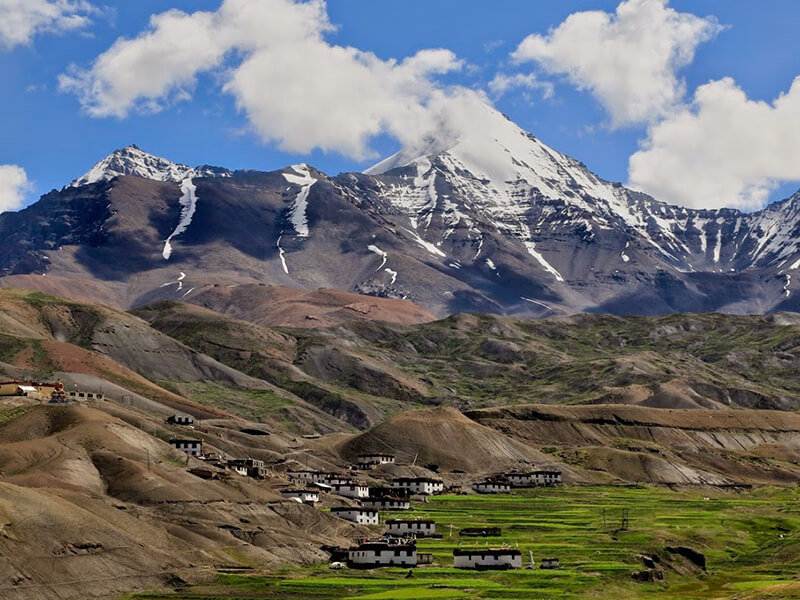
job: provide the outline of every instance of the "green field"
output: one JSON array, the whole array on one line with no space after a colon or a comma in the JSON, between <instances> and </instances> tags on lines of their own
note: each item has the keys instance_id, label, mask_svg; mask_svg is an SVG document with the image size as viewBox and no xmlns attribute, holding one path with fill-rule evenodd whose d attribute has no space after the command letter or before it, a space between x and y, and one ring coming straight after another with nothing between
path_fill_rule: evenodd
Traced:
<instances>
[{"instance_id":1,"label":"green field","mask_svg":"<svg viewBox=\"0 0 800 600\"><path fill-rule=\"evenodd\" d=\"M413 578L406 578L409 569L350 570L334 571L322 565L311 568L248 574L220 574L214 584L177 591L172 594L138 594L131 598L164 599L256 598L319 599L357 598L363 600L488 598L493 599L560 600L597 599L649 599L658 600L800 598L800 552L800 493L795 489L765 489L718 492L676 492L664 488L638 487L570 487L520 491L506 496L438 496L426 504L416 504L412 515L435 519L442 540L420 540L419 551L434 553L436 566L415 568ZM562 567L557 570L524 569L504 572L477 572L452 569L452 549L459 544L458 529L484 525L502 526L501 538L462 538L461 547L512 545L521 549L526 567L531 552L535 561L549 557L559 557ZM655 583L634 583L632 573L646 569L640 555L659 555L664 579ZM667 546L686 546L703 553L707 560L707 573L665 550ZM628 529L621 529L624 510L628 512Z\"/></svg>"}]
</instances>

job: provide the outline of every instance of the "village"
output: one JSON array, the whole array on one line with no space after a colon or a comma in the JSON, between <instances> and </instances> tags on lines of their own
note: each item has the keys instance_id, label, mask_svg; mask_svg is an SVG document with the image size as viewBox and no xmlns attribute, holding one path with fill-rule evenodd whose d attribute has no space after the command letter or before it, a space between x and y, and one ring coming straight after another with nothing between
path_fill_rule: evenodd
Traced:
<instances>
[{"instance_id":1,"label":"village","mask_svg":"<svg viewBox=\"0 0 800 600\"><path fill-rule=\"evenodd\" d=\"M191 414L173 413L164 418L164 424L173 434L167 441L172 448L186 455L186 470L194 476L208 480L224 480L234 477L245 477L255 480L280 480L278 492L285 499L325 510L336 517L370 529L373 535L356 539L349 547L329 546L323 547L330 555L330 567L334 569L353 568L407 567L412 568L434 564L433 554L418 551L417 540L443 537L434 520L419 518L381 518L383 513L413 513L415 505L424 506L433 495L498 494L513 494L516 489L557 486L563 482L561 470L547 469L502 472L468 481L464 485L429 476L391 476L384 468L398 465L396 454L384 452L367 452L360 454L345 470L328 471L297 467L277 468L257 458L228 456L208 448L201 433L201 426ZM452 550L453 567L460 569L518 569L523 567L522 552L509 544L469 548L461 545L461 538L497 538L503 533L500 527L460 529L458 547ZM51 383L10 381L0 383L0 397L20 397L52 405L75 403L97 405L107 398L100 391L67 390L61 380ZM558 557L539 558L539 569L559 568ZM534 556L530 556L526 566L535 568Z\"/></svg>"}]
</instances>

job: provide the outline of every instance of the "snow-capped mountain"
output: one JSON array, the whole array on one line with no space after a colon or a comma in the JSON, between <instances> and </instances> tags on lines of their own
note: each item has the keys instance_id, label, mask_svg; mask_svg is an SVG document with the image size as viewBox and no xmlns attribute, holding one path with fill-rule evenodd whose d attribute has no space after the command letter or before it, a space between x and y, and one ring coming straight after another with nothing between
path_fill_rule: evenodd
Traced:
<instances>
[{"instance_id":1,"label":"snow-capped mountain","mask_svg":"<svg viewBox=\"0 0 800 600\"><path fill-rule=\"evenodd\" d=\"M389 174L400 168L411 169L404 185L393 185L380 195L408 215L411 222L429 224L433 214L441 212L449 225L444 237L462 222L471 221L464 208L482 213L479 221L489 223L524 243L533 257L560 282L563 278L535 249L544 229L576 230L589 241L601 230L623 230L629 237L618 254L622 263L629 262L631 241L656 251L668 265L690 271L704 268L716 271L744 269L765 263L773 264L798 252L800 241L794 228L798 196L756 213L748 214L729 209L713 210L695 210L668 205L614 183L600 179L579 162L550 148L487 105L484 119L466 134L446 147L432 147L430 153L414 156L402 151L367 170L370 175ZM472 231L479 236L479 228L475 226Z\"/></svg>"},{"instance_id":2,"label":"snow-capped mountain","mask_svg":"<svg viewBox=\"0 0 800 600\"><path fill-rule=\"evenodd\" d=\"M27 210L1 216L0 268L4 274L42 273L51 277L38 282L90 277L126 306L165 297L189 299L198 284L274 283L305 288L329 287L376 295L408 298L439 314L468 310L542 315L583 311L638 313L721 310L740 313L800 309L791 276L800 265L800 194L751 214L728 209L696 210L673 206L595 176L585 165L554 150L488 106L466 133L429 138L423 148L405 149L362 173L345 173L332 178L303 163L270 173L184 166L148 154L133 146L114 152L63 191L47 195Z\"/></svg>"},{"instance_id":3,"label":"snow-capped mountain","mask_svg":"<svg viewBox=\"0 0 800 600\"><path fill-rule=\"evenodd\" d=\"M158 181L180 182L188 178L211 176L226 176L230 174L227 170L207 166L195 167L177 163L150 154L142 150L135 145L129 145L114 152L97 163L86 173L72 182L69 187L78 187L102 181L106 181L122 175L130 175Z\"/></svg>"}]
</instances>

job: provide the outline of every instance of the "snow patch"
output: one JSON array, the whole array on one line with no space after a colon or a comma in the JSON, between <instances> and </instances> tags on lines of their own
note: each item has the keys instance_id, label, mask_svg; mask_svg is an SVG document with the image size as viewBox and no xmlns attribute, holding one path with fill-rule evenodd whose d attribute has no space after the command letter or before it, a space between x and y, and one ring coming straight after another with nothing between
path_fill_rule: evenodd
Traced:
<instances>
[{"instance_id":1,"label":"snow patch","mask_svg":"<svg viewBox=\"0 0 800 600\"><path fill-rule=\"evenodd\" d=\"M552 311L551 307L539 301L525 297L519 297L523 300L532 303L536 304L545 308Z\"/></svg>"},{"instance_id":2,"label":"snow patch","mask_svg":"<svg viewBox=\"0 0 800 600\"><path fill-rule=\"evenodd\" d=\"M398 272L391 269L387 267L387 268L384 269L391 277L390 285L394 285L396 281L398 273Z\"/></svg>"},{"instance_id":3,"label":"snow patch","mask_svg":"<svg viewBox=\"0 0 800 600\"><path fill-rule=\"evenodd\" d=\"M717 236L713 254L713 263L720 263L721 248L722 242L722 230L720 226L717 231Z\"/></svg>"},{"instance_id":4,"label":"snow patch","mask_svg":"<svg viewBox=\"0 0 800 600\"><path fill-rule=\"evenodd\" d=\"M191 177L183 180L181 184L182 195L179 201L181 206L181 213L179 222L175 229L166 240L162 252L162 256L164 260L169 260L172 252L171 240L184 232L190 224L196 209L197 198L196 193L196 187L193 183Z\"/></svg>"},{"instance_id":5,"label":"snow patch","mask_svg":"<svg viewBox=\"0 0 800 600\"><path fill-rule=\"evenodd\" d=\"M276 244L279 252L279 256L283 270L288 276L289 272L288 267L285 258L285 252L282 248L280 244L281 239L283 235L279 235Z\"/></svg>"},{"instance_id":6,"label":"snow patch","mask_svg":"<svg viewBox=\"0 0 800 600\"><path fill-rule=\"evenodd\" d=\"M784 292L787 297L790 296L791 290L790 292L791 275L786 273L785 278L786 278L785 283L783 287Z\"/></svg>"},{"instance_id":7,"label":"snow patch","mask_svg":"<svg viewBox=\"0 0 800 600\"><path fill-rule=\"evenodd\" d=\"M563 282L564 280L560 273L546 260L542 254L535 250L535 243L531 241L525 241L524 244L529 253L534 257L545 270L553 275L558 282Z\"/></svg>"},{"instance_id":8,"label":"snow patch","mask_svg":"<svg viewBox=\"0 0 800 600\"><path fill-rule=\"evenodd\" d=\"M627 250L629 246L630 242L628 241L620 255L623 262L629 262L630 258L626 253L625 250Z\"/></svg>"},{"instance_id":9,"label":"snow patch","mask_svg":"<svg viewBox=\"0 0 800 600\"><path fill-rule=\"evenodd\" d=\"M384 267L387 261L388 254L376 246L371 244L372 245L368 245L367 249L372 252L378 255L382 258L382 262L376 270L377 271Z\"/></svg>"},{"instance_id":10,"label":"snow patch","mask_svg":"<svg viewBox=\"0 0 800 600\"><path fill-rule=\"evenodd\" d=\"M317 182L311 175L306 164L304 163L297 165L291 165L296 174L290 173L283 173L283 177L290 183L297 185L301 188L296 197L290 211L290 221L294 229L299 237L308 237L309 231L307 216L307 201L310 189Z\"/></svg>"},{"instance_id":11,"label":"snow patch","mask_svg":"<svg viewBox=\"0 0 800 600\"><path fill-rule=\"evenodd\" d=\"M433 244L427 241L422 238L416 233L410 230L403 228L412 238L415 242L432 254L441 257L446 257L446 254L443 252Z\"/></svg>"}]
</instances>

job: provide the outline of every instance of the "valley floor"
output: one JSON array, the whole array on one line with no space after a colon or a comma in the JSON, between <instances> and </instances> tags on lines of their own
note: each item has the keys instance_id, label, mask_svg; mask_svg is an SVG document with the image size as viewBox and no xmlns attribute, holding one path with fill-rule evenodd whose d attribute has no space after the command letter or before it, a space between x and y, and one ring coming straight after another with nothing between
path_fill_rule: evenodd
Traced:
<instances>
[{"instance_id":1,"label":"valley floor","mask_svg":"<svg viewBox=\"0 0 800 600\"><path fill-rule=\"evenodd\" d=\"M408 569L330 570L327 565L263 572L254 567L251 572L218 575L213 582L163 593L139 593L128 598L140 600L208 600L212 598L351 599L368 600L431 599L443 600L468 598L550 600L614 599L691 600L748 600L800 598L800 493L794 488L761 488L723 491L707 489L675 490L652 486L603 487L597 486L567 486L559 488L520 490L510 495L433 497L429 503L414 503L413 517L434 519L443 539L419 540L419 551L433 553L435 565L416 568L408 578ZM504 544L521 549L525 568L511 571L477 572L452 569L452 549L500 545ZM460 528L486 525L502 527L502 537L459 539ZM560 569L543 571L538 566L542 558L559 558ZM706 569L692 552L678 551L679 547L703 553ZM537 568L527 568L531 554ZM638 583L633 574L652 581ZM627 513L627 529L622 521Z\"/></svg>"}]
</instances>

